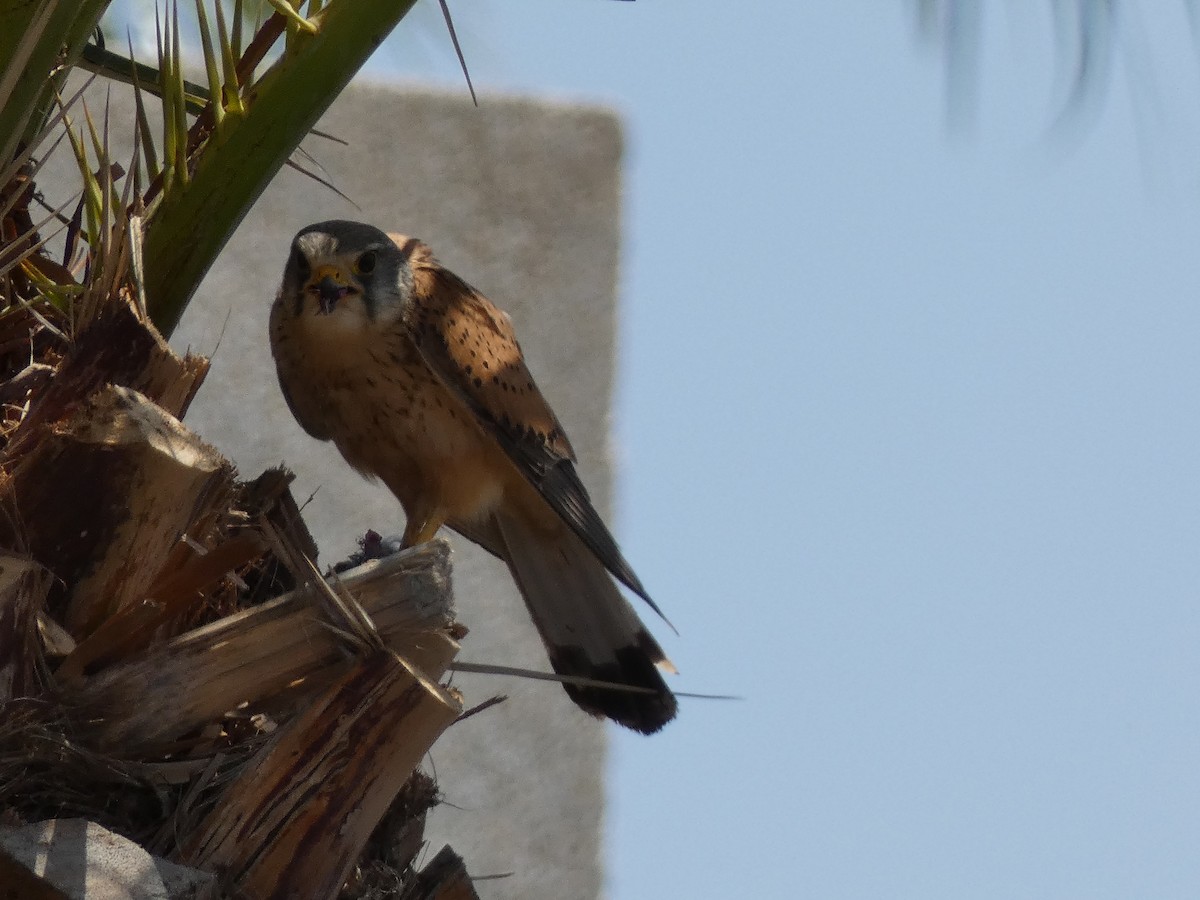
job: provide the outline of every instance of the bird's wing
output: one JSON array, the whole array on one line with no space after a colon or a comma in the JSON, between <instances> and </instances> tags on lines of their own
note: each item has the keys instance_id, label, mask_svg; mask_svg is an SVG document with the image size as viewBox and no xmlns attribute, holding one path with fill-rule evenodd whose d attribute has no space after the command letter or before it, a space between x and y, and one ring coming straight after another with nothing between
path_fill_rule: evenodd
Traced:
<instances>
[{"instance_id":1,"label":"bird's wing","mask_svg":"<svg viewBox=\"0 0 1200 900\"><path fill-rule=\"evenodd\" d=\"M464 281L421 254L413 252L410 263L414 282L414 300L404 317L405 329L428 366L445 386L463 401L482 427L494 437L520 472L613 574L661 613L649 597L591 502L574 466L575 454L557 418L536 385L526 365L509 317Z\"/></svg>"}]
</instances>

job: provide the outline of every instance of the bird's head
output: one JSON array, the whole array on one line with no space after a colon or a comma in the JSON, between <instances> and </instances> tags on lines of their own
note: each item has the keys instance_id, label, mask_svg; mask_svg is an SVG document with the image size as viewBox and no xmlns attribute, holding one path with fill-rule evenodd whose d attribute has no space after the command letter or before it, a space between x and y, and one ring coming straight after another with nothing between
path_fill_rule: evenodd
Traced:
<instances>
[{"instance_id":1,"label":"bird's head","mask_svg":"<svg viewBox=\"0 0 1200 900\"><path fill-rule=\"evenodd\" d=\"M281 296L292 299L294 315L336 316L349 322L387 320L399 314L405 298L411 291L411 275L405 250L384 232L370 225L351 221L333 220L310 225L295 235L284 274Z\"/></svg>"}]
</instances>

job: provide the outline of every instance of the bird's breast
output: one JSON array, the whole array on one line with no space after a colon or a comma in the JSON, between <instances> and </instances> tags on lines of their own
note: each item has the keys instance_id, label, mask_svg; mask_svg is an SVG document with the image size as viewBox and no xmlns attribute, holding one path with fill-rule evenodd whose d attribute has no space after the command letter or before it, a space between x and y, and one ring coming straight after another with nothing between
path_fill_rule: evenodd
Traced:
<instances>
[{"instance_id":1,"label":"bird's breast","mask_svg":"<svg viewBox=\"0 0 1200 900\"><path fill-rule=\"evenodd\" d=\"M454 518L474 521L494 508L502 496L506 462L496 455L502 453L464 404L440 382L405 335L396 333L376 334L365 328L356 336L341 329L322 332L320 319L309 318L310 328L298 328L286 343L304 358L299 367L302 384L288 385L294 406L306 405L349 463L365 475L381 478L407 509L441 508Z\"/></svg>"}]
</instances>

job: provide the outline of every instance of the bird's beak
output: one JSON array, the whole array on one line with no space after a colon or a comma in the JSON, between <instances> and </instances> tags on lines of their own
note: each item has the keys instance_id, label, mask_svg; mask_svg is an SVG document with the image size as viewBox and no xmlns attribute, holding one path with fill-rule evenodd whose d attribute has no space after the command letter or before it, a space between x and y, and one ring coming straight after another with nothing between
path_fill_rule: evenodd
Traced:
<instances>
[{"instance_id":1,"label":"bird's beak","mask_svg":"<svg viewBox=\"0 0 1200 900\"><path fill-rule=\"evenodd\" d=\"M332 265L321 265L316 268L305 286L305 291L316 296L321 314L331 314L341 298L354 290L351 280L340 267Z\"/></svg>"}]
</instances>

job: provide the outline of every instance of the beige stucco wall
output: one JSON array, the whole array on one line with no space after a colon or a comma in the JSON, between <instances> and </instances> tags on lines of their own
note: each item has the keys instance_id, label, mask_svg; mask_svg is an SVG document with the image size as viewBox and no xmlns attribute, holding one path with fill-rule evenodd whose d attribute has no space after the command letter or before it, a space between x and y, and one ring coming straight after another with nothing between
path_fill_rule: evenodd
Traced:
<instances>
[{"instance_id":1,"label":"beige stucco wall","mask_svg":"<svg viewBox=\"0 0 1200 900\"><path fill-rule=\"evenodd\" d=\"M583 476L603 510L609 504L608 421L612 376L620 191L621 133L617 118L605 110L485 96L477 110L462 93L434 94L381 87L354 87L337 102L319 126L349 142L345 147L313 136L304 145L360 210L296 171L284 170L257 204L207 279L172 342L214 356L211 373L187 421L234 460L247 477L281 460L295 471L298 500L314 495L304 510L327 565L345 556L368 527L389 535L402 530L403 512L387 490L352 473L331 446L316 443L296 427L279 394L267 343L266 319L293 233L305 224L328 218L357 218L428 240L441 260L512 314L529 363L580 452ZM555 685L492 677L455 677L469 705L506 693L509 701L450 729L429 758L447 800L427 828L432 850L451 842L475 875L514 874L477 885L483 898L587 898L599 895L605 744L603 727L581 714ZM462 659L545 668L544 653L505 568L456 537L454 577L460 618L470 629Z\"/></svg>"}]
</instances>

